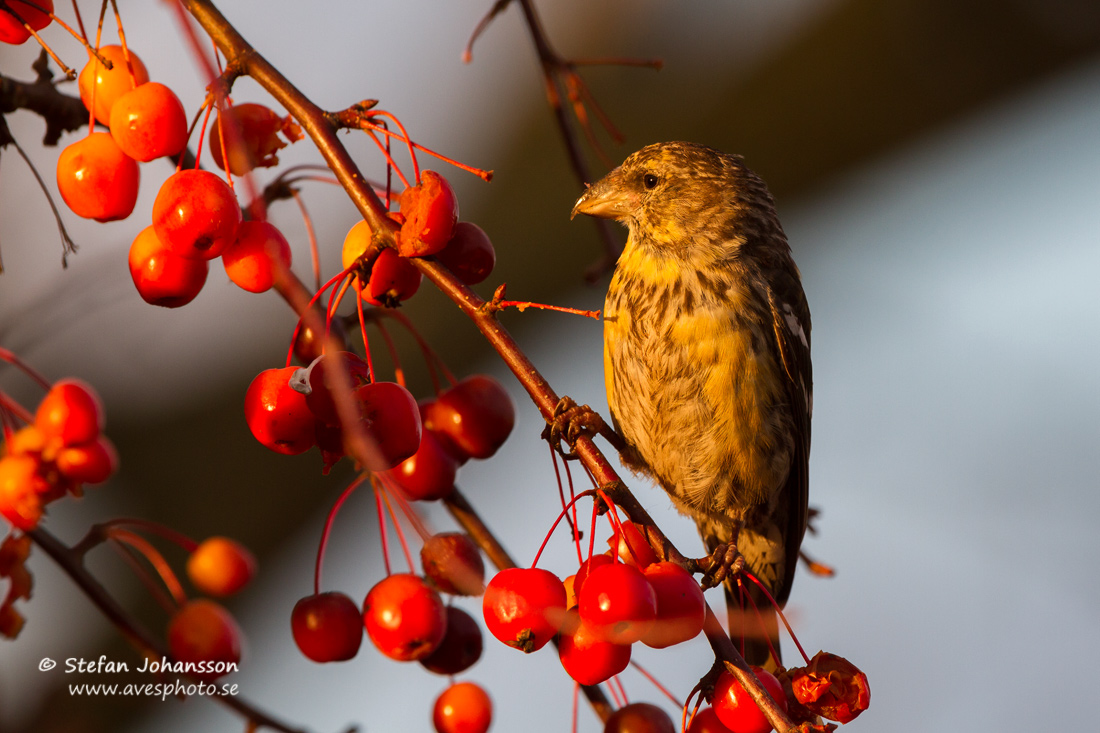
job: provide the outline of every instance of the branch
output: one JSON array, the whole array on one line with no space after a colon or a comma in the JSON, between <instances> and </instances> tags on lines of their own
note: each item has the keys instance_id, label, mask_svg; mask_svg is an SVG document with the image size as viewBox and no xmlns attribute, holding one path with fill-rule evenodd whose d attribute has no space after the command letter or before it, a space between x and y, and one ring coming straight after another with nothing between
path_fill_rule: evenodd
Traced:
<instances>
[{"instance_id":1,"label":"branch","mask_svg":"<svg viewBox=\"0 0 1100 733\"><path fill-rule=\"evenodd\" d=\"M135 649L148 657L173 659L163 643L127 613L114 598L84 566L83 557L43 528L39 527L27 533L38 546L48 554L119 631ZM304 733L303 729L293 727L272 717L239 697L218 695L214 699L239 713L257 727L266 727L284 733Z\"/></svg>"},{"instance_id":2,"label":"branch","mask_svg":"<svg viewBox=\"0 0 1100 733\"><path fill-rule=\"evenodd\" d=\"M394 223L387 217L385 208L357 167L336 134L337 126L332 117L319 109L249 45L208 0L183 0L187 9L219 47L229 63L238 73L249 75L276 99L303 127L374 232L388 246L393 246ZM560 398L491 312L481 307L486 303L433 258L411 258L411 262L467 315L516 376L546 420L550 421ZM664 535L626 487L589 436L580 436L573 447L597 482L646 534L661 558L683 560L683 556ZM707 635L717 658L732 664L734 673L762 708L777 731L788 731L794 724L778 708L755 678L708 606L707 613ZM547 49L541 31L536 37L536 43ZM527 12L533 13L527 0L519 0ZM537 18L530 14L529 21L537 24Z\"/></svg>"}]
</instances>

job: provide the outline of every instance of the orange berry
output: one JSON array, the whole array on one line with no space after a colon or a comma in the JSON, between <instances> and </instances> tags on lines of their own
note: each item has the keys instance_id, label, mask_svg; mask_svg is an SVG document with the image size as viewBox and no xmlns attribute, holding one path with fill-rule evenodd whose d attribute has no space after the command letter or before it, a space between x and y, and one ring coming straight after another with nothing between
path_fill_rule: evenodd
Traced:
<instances>
[{"instance_id":1,"label":"orange berry","mask_svg":"<svg viewBox=\"0 0 1100 733\"><path fill-rule=\"evenodd\" d=\"M174 156L182 150L187 141L188 123L182 103L170 88L157 82L150 82L141 85L119 97L112 107L110 115L110 131L118 146L125 154L138 161L147 162L163 156Z\"/></svg>"},{"instance_id":2,"label":"orange berry","mask_svg":"<svg viewBox=\"0 0 1100 733\"><path fill-rule=\"evenodd\" d=\"M78 216L104 222L124 219L130 215L136 203L141 173L136 162L123 153L109 133L99 132L90 134L66 147L58 158L57 169L57 185L62 197L71 210Z\"/></svg>"},{"instance_id":3,"label":"orange berry","mask_svg":"<svg viewBox=\"0 0 1100 733\"><path fill-rule=\"evenodd\" d=\"M48 441L54 440L64 446L72 446L90 442L98 437L104 425L103 407L97 394L91 386L79 379L71 378L60 380L53 385L38 407L35 416L35 426Z\"/></svg>"},{"instance_id":4,"label":"orange berry","mask_svg":"<svg viewBox=\"0 0 1100 733\"><path fill-rule=\"evenodd\" d=\"M53 12L53 0L34 0L33 4L24 0L8 0L6 4L10 10L15 12L36 31L43 30L52 20L43 9L49 12ZM0 9L0 42L16 45L21 44L28 40L31 35L19 20L9 12Z\"/></svg>"},{"instance_id":5,"label":"orange berry","mask_svg":"<svg viewBox=\"0 0 1100 733\"><path fill-rule=\"evenodd\" d=\"M191 553L186 566L188 576L195 587L208 595L223 596L235 593L247 584L255 574L256 562L251 552L241 544L225 537L215 536L205 540Z\"/></svg>"},{"instance_id":6,"label":"orange berry","mask_svg":"<svg viewBox=\"0 0 1100 733\"><path fill-rule=\"evenodd\" d=\"M11 455L0 458L0 514L17 528L27 531L34 529L42 515L42 502L39 495L48 491L49 485L38 473L39 461L31 456L16 456Z\"/></svg>"},{"instance_id":7,"label":"orange berry","mask_svg":"<svg viewBox=\"0 0 1100 733\"><path fill-rule=\"evenodd\" d=\"M192 301L204 286L209 268L206 260L184 258L176 254L160 241L152 226L147 226L135 239L129 251L129 267L133 281L140 295L147 303L171 308L183 306Z\"/></svg>"},{"instance_id":8,"label":"orange berry","mask_svg":"<svg viewBox=\"0 0 1100 733\"><path fill-rule=\"evenodd\" d=\"M250 292L259 293L270 289L289 269L291 262L291 249L286 239L274 225L261 221L247 221L242 223L238 229L236 240L222 254L223 263L230 279L240 287Z\"/></svg>"},{"instance_id":9,"label":"orange berry","mask_svg":"<svg viewBox=\"0 0 1100 733\"><path fill-rule=\"evenodd\" d=\"M90 59L79 75L78 82L80 97L86 108L91 109L93 94L95 99L95 119L104 125L109 125L111 109L118 98L136 87L149 81L149 76L145 66L139 57L130 48L129 55L133 73L132 79L121 45L108 45L100 48L99 53L113 65L109 70L95 58Z\"/></svg>"}]
</instances>

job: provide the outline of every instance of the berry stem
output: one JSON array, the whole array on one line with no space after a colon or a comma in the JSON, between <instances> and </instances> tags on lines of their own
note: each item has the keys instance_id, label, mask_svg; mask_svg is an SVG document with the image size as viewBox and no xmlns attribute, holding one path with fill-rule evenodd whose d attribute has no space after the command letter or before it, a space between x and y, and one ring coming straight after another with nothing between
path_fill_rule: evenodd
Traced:
<instances>
[{"instance_id":1,"label":"berry stem","mask_svg":"<svg viewBox=\"0 0 1100 733\"><path fill-rule=\"evenodd\" d=\"M389 497L389 493L384 487L379 492L394 527L411 573L415 573L415 568L410 550L405 535L404 531L394 510Z\"/></svg>"},{"instance_id":2,"label":"berry stem","mask_svg":"<svg viewBox=\"0 0 1100 733\"><path fill-rule=\"evenodd\" d=\"M131 531L115 527L111 527L103 530L108 539L129 546L142 555L153 568L172 596L177 606L183 605L187 599L181 584L169 565L160 552L141 536Z\"/></svg>"},{"instance_id":3,"label":"berry stem","mask_svg":"<svg viewBox=\"0 0 1100 733\"><path fill-rule=\"evenodd\" d=\"M568 503L565 497L564 487L562 482L557 458L557 454L552 445L549 448L562 507L564 509ZM584 562L580 544L580 538L577 528L576 508L574 503L572 506L572 519L566 518L569 522L573 537L573 542L576 548L579 564ZM574 496L572 482L570 477L570 497Z\"/></svg>"},{"instance_id":4,"label":"berry stem","mask_svg":"<svg viewBox=\"0 0 1100 733\"><path fill-rule=\"evenodd\" d=\"M354 282L356 293L356 304L358 317L364 346L364 352L368 368L368 373L370 381L373 385L375 378L373 360L365 325L362 292L363 285L361 278L355 277Z\"/></svg>"},{"instance_id":5,"label":"berry stem","mask_svg":"<svg viewBox=\"0 0 1100 733\"><path fill-rule=\"evenodd\" d=\"M382 551L387 577L392 574L389 555L388 539L387 534L385 515L382 498L382 492L374 475L372 473L371 480L376 502L376 507L378 518Z\"/></svg>"},{"instance_id":6,"label":"berry stem","mask_svg":"<svg viewBox=\"0 0 1100 733\"><path fill-rule=\"evenodd\" d=\"M542 553L556 528L563 518L567 516L571 507L580 499L591 496L595 496L595 491L589 490L577 495L559 514L544 539L531 564L531 568L535 568Z\"/></svg>"},{"instance_id":7,"label":"berry stem","mask_svg":"<svg viewBox=\"0 0 1100 733\"><path fill-rule=\"evenodd\" d=\"M318 549L315 563L314 586L314 594L319 595L321 591L322 565L327 545L336 516L346 500L364 481L366 475L361 475L347 487L343 491L334 503L326 519Z\"/></svg>"},{"instance_id":8,"label":"berry stem","mask_svg":"<svg viewBox=\"0 0 1100 733\"><path fill-rule=\"evenodd\" d=\"M314 276L315 289L319 289L321 284L321 272L318 243L312 220L298 189L290 188L291 194L299 208L305 226L311 254L311 263ZM318 177L301 177L310 180L330 180L335 183L335 179L322 179Z\"/></svg>"},{"instance_id":9,"label":"berry stem","mask_svg":"<svg viewBox=\"0 0 1100 733\"><path fill-rule=\"evenodd\" d=\"M46 391L50 389L51 383L40 373L24 361L15 353L5 348L0 347L0 361L4 361L11 364L21 371L34 381Z\"/></svg>"},{"instance_id":10,"label":"berry stem","mask_svg":"<svg viewBox=\"0 0 1100 733\"><path fill-rule=\"evenodd\" d=\"M680 706L680 701L663 685L657 680L655 676L648 671L634 659L631 659L630 664L650 682L675 705Z\"/></svg>"},{"instance_id":11,"label":"berry stem","mask_svg":"<svg viewBox=\"0 0 1100 733\"><path fill-rule=\"evenodd\" d=\"M766 587L751 573L744 569L742 573L754 583L765 595L774 608L777 614L783 623L807 665L810 663L810 659L804 650L778 603L774 599Z\"/></svg>"}]
</instances>

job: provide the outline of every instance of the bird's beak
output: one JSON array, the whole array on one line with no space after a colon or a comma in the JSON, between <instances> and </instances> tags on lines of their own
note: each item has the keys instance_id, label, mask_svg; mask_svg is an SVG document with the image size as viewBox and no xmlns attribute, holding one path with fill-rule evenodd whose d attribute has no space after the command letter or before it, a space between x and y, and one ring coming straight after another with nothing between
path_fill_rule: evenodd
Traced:
<instances>
[{"instance_id":1,"label":"bird's beak","mask_svg":"<svg viewBox=\"0 0 1100 733\"><path fill-rule=\"evenodd\" d=\"M571 220L579 213L602 218L621 219L636 207L637 202L622 183L622 168L615 169L598 182L591 185L577 201L571 212Z\"/></svg>"}]
</instances>

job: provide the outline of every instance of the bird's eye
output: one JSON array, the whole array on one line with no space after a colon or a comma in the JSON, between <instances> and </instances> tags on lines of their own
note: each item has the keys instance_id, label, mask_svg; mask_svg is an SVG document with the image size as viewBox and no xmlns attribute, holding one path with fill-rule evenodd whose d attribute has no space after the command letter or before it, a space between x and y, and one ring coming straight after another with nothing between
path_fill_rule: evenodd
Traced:
<instances>
[{"instance_id":1,"label":"bird's eye","mask_svg":"<svg viewBox=\"0 0 1100 733\"><path fill-rule=\"evenodd\" d=\"M654 189L657 185L659 181L658 177L653 174L645 174L643 177L643 184L646 189L650 190Z\"/></svg>"}]
</instances>

